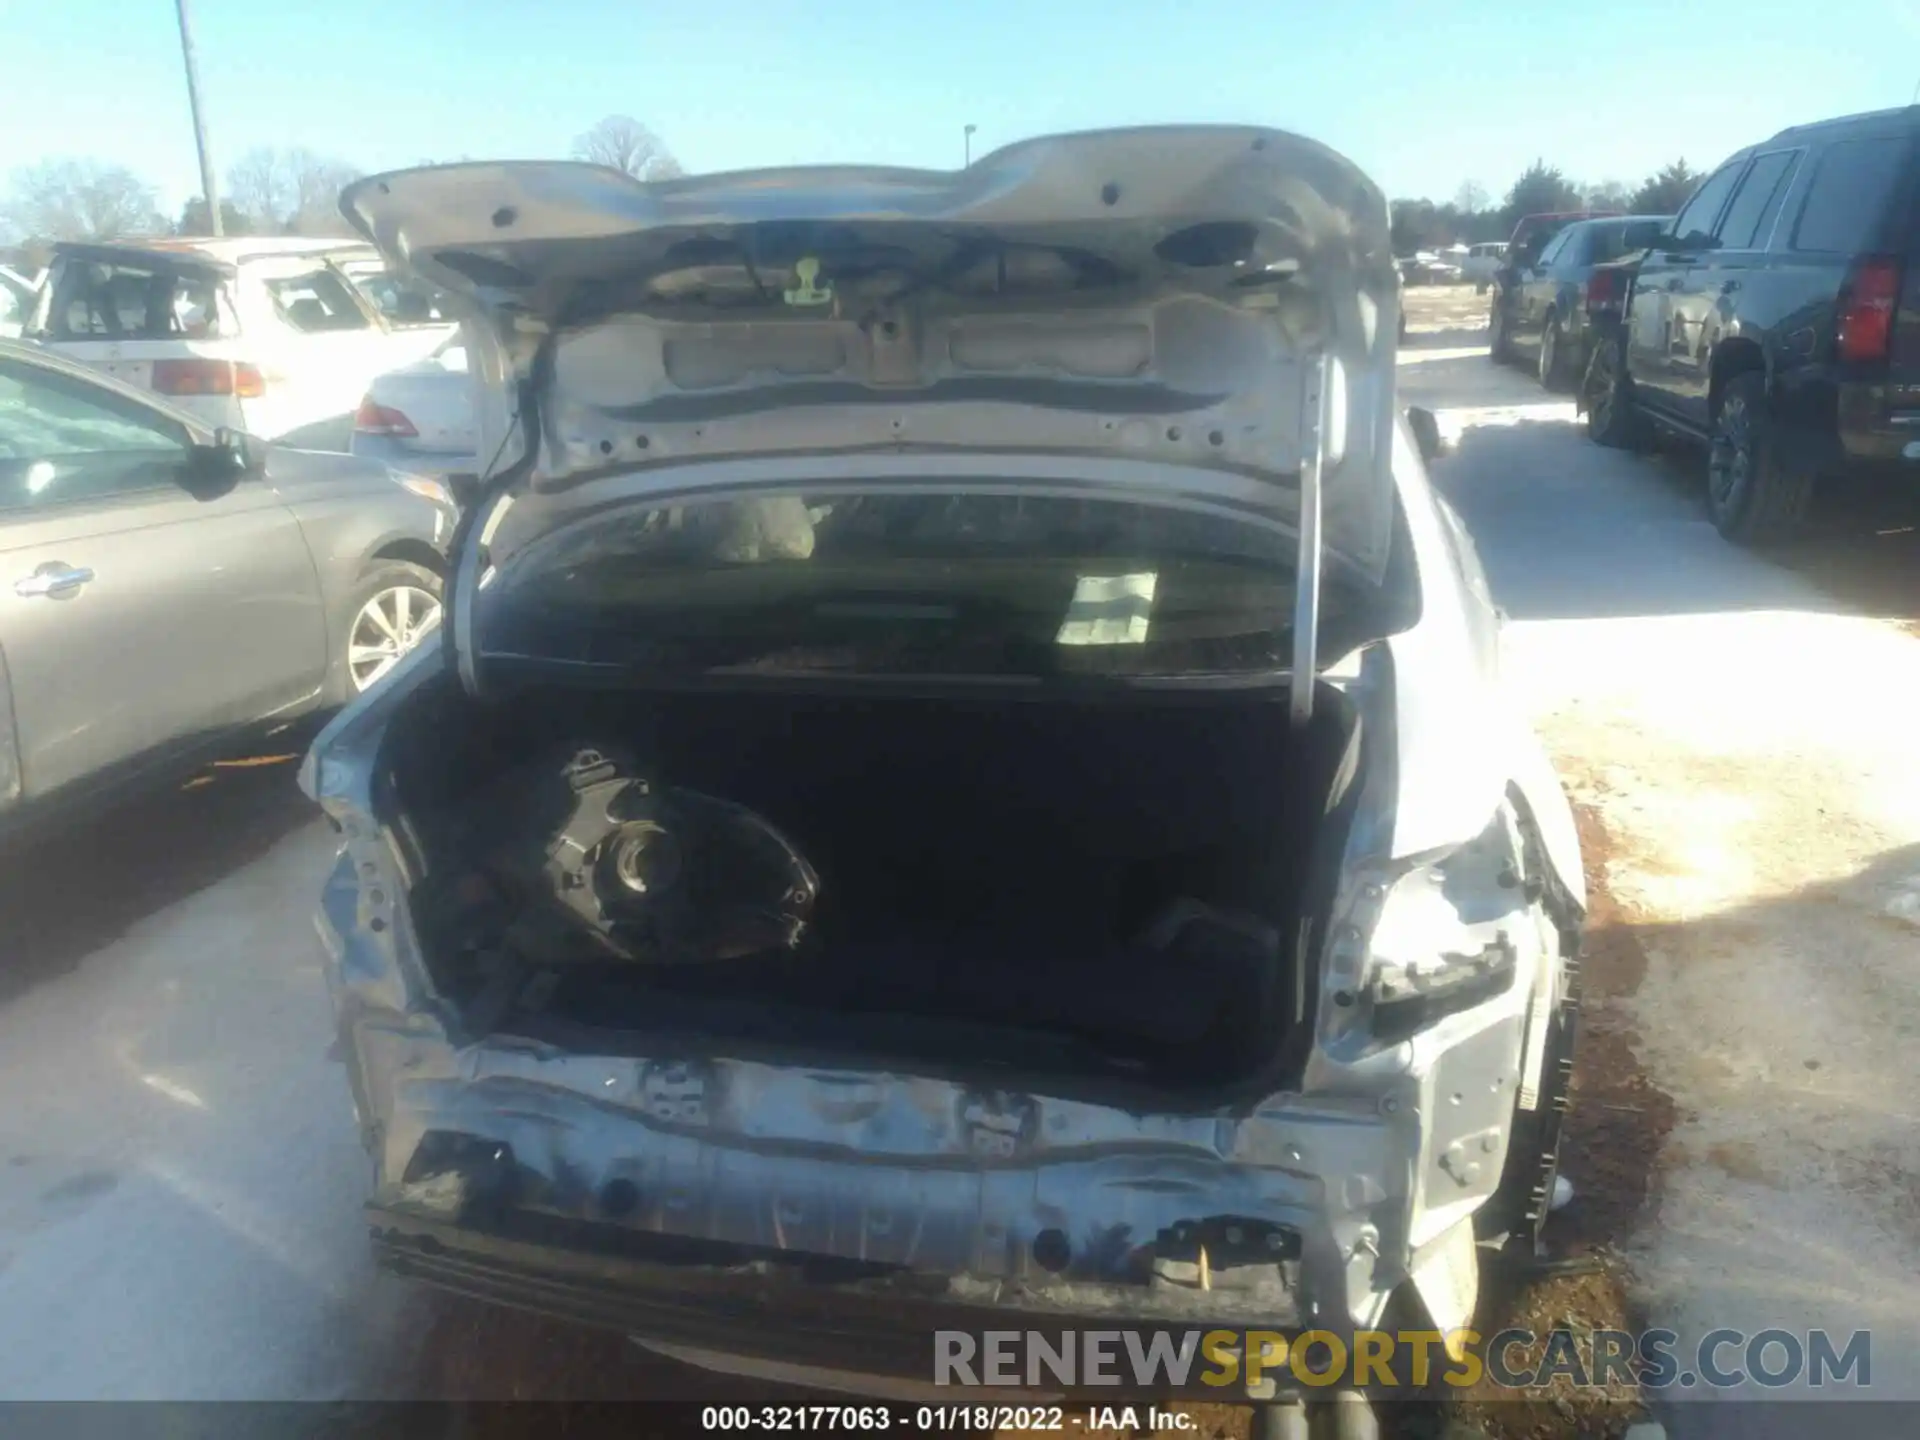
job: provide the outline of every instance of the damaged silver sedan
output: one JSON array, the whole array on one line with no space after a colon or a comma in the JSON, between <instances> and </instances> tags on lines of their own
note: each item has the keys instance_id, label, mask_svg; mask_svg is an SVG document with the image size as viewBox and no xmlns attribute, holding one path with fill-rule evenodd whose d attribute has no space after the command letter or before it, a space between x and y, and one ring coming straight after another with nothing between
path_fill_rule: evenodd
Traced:
<instances>
[{"instance_id":1,"label":"damaged silver sedan","mask_svg":"<svg viewBox=\"0 0 1920 1440\"><path fill-rule=\"evenodd\" d=\"M1568 803L1498 678L1498 620L1468 536L1434 492L1394 396L1398 293L1381 193L1343 158L1277 131L1184 126L1025 141L955 174L824 168L641 183L582 164L459 165L372 177L348 189L342 209L390 257L467 303L483 455L498 456L458 534L442 645L414 653L317 739L303 777L344 837L319 913L338 1023L375 1180L369 1216L382 1259L432 1283L613 1326L707 1364L929 1379L932 1329L1042 1322L1356 1330L1410 1289L1442 1330L1468 1322L1481 1241L1534 1233L1553 1185L1585 894Z\"/></svg>"}]
</instances>

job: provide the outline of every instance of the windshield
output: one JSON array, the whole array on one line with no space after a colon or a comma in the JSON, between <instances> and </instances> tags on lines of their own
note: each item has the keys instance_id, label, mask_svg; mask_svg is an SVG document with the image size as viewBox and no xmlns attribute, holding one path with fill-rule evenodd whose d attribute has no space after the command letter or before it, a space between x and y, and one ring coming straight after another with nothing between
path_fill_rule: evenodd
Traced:
<instances>
[{"instance_id":1,"label":"windshield","mask_svg":"<svg viewBox=\"0 0 1920 1440\"><path fill-rule=\"evenodd\" d=\"M855 495L819 491L750 501L713 500L677 508L636 510L569 528L530 546L481 595L482 649L494 654L617 665L657 674L746 671L1035 678L1078 675L1151 676L1270 671L1285 667L1293 593L1292 542L1276 531L1204 514L1128 502L971 494Z\"/></svg>"}]
</instances>

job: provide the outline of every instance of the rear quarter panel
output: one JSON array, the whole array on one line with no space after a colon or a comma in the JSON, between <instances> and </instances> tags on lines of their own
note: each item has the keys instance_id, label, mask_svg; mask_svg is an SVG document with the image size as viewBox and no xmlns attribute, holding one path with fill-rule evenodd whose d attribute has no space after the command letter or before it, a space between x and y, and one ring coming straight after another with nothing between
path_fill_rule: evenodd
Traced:
<instances>
[{"instance_id":1,"label":"rear quarter panel","mask_svg":"<svg viewBox=\"0 0 1920 1440\"><path fill-rule=\"evenodd\" d=\"M1432 490L1410 441L1402 431L1395 469L1420 477L1399 487L1420 579L1421 615L1416 625L1386 640L1393 664L1396 795L1393 810L1392 857L1405 860L1461 844L1480 832L1509 793L1518 792L1533 818L1557 878L1579 905L1585 905L1585 890L1571 808L1541 744L1501 675L1500 619L1465 523Z\"/></svg>"},{"instance_id":2,"label":"rear quarter panel","mask_svg":"<svg viewBox=\"0 0 1920 1440\"><path fill-rule=\"evenodd\" d=\"M1838 294L1846 273L1848 256L1793 250L1792 237L1821 155L1821 146L1813 145L1803 155L1782 202L1765 254L1755 254L1753 266L1742 278L1743 294L1723 327L1722 338L1747 338L1757 343L1765 359L1772 412L1790 434L1806 439L1834 434L1839 420L1834 345Z\"/></svg>"},{"instance_id":3,"label":"rear quarter panel","mask_svg":"<svg viewBox=\"0 0 1920 1440\"><path fill-rule=\"evenodd\" d=\"M346 608L382 553L400 551L404 557L424 561L422 546L443 558L452 530L452 515L393 481L383 467L350 455L309 452L277 452L272 463L273 482L297 518L307 543L328 623L330 665L326 692L331 699L345 698L345 679L341 664Z\"/></svg>"}]
</instances>

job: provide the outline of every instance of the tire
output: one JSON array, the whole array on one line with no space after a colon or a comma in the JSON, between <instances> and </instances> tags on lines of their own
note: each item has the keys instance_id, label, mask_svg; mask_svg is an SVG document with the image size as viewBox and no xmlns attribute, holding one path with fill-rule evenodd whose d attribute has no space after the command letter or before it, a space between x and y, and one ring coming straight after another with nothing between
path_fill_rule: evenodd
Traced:
<instances>
[{"instance_id":1,"label":"tire","mask_svg":"<svg viewBox=\"0 0 1920 1440\"><path fill-rule=\"evenodd\" d=\"M1491 361L1496 364L1510 364L1514 357L1503 308L1497 296L1490 310L1489 335L1489 353Z\"/></svg>"},{"instance_id":2,"label":"tire","mask_svg":"<svg viewBox=\"0 0 1920 1440\"><path fill-rule=\"evenodd\" d=\"M1601 339L1594 347L1582 385L1588 438L1609 448L1642 449L1648 442L1648 426L1634 407L1631 379L1627 372L1623 336L1616 334Z\"/></svg>"},{"instance_id":3,"label":"tire","mask_svg":"<svg viewBox=\"0 0 1920 1440\"><path fill-rule=\"evenodd\" d=\"M1537 372L1541 387L1551 393L1567 389L1566 350L1563 330L1558 316L1550 315L1542 332Z\"/></svg>"},{"instance_id":4,"label":"tire","mask_svg":"<svg viewBox=\"0 0 1920 1440\"><path fill-rule=\"evenodd\" d=\"M1723 537L1745 545L1784 541L1802 531L1811 505L1812 473L1789 467L1781 457L1766 404L1764 375L1756 371L1739 374L1726 383L1714 420L1709 449L1707 506L1710 518Z\"/></svg>"},{"instance_id":5,"label":"tire","mask_svg":"<svg viewBox=\"0 0 1920 1440\"><path fill-rule=\"evenodd\" d=\"M354 699L384 676L401 657L437 628L443 592L442 576L418 564L396 560L377 560L343 605L337 635L338 687L342 700ZM388 652L383 659L367 652L375 649ZM430 608L422 609L422 595L428 600Z\"/></svg>"}]
</instances>

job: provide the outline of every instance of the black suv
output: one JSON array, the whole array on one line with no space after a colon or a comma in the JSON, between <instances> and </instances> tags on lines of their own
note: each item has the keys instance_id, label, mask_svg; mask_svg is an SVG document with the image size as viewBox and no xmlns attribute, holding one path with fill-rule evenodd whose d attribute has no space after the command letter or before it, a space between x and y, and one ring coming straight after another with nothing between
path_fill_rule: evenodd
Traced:
<instances>
[{"instance_id":1,"label":"black suv","mask_svg":"<svg viewBox=\"0 0 1920 1440\"><path fill-rule=\"evenodd\" d=\"M1840 474L1920 484L1920 106L1792 128L1735 155L1701 182L1666 233L1633 265L1621 319L1597 350L1581 391L1590 435L1603 444L1630 445L1644 438L1650 425L1709 442L1709 513L1723 536L1747 542L1786 538L1801 526L1817 479Z\"/></svg>"},{"instance_id":2,"label":"black suv","mask_svg":"<svg viewBox=\"0 0 1920 1440\"><path fill-rule=\"evenodd\" d=\"M1503 269L1495 276L1490 315L1490 354L1496 363L1507 363L1532 353L1542 386L1555 391L1585 372L1592 337L1588 320L1596 316L1588 303L1591 276L1596 268L1642 251L1671 226L1671 216L1629 216L1575 222L1558 232L1533 259Z\"/></svg>"}]
</instances>

